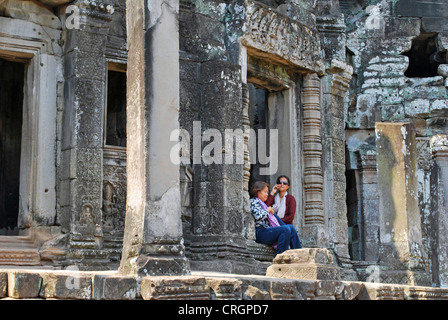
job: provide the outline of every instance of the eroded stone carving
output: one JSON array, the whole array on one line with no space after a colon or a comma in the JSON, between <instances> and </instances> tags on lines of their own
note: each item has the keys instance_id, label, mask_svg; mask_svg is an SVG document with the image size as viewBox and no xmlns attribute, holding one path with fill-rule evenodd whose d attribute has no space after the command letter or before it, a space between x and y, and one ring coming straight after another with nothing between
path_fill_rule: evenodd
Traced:
<instances>
[{"instance_id":1,"label":"eroded stone carving","mask_svg":"<svg viewBox=\"0 0 448 320\"><path fill-rule=\"evenodd\" d=\"M324 65L320 56L320 41L317 31L313 30L306 26L273 9L254 2L248 2L247 10L246 33L242 39L242 43L246 46L263 52L272 54L278 57L285 62L290 63L298 67L309 71L313 71L319 74L323 74L324 70Z\"/></svg>"}]
</instances>

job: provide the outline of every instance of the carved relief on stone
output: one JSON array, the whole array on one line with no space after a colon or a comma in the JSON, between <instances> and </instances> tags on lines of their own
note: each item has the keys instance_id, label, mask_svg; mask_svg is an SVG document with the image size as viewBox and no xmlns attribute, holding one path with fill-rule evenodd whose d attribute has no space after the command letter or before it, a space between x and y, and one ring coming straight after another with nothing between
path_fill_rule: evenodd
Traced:
<instances>
[{"instance_id":1,"label":"carved relief on stone","mask_svg":"<svg viewBox=\"0 0 448 320\"><path fill-rule=\"evenodd\" d=\"M121 235L124 230L124 224L126 208L126 179L126 154L125 150L113 150L113 148L104 149L103 176L102 214L102 221L103 231L112 235Z\"/></svg>"},{"instance_id":2,"label":"carved relief on stone","mask_svg":"<svg viewBox=\"0 0 448 320\"><path fill-rule=\"evenodd\" d=\"M432 137L430 141L430 146L433 157L448 157L448 135L444 135L440 134Z\"/></svg>"},{"instance_id":3,"label":"carved relief on stone","mask_svg":"<svg viewBox=\"0 0 448 320\"><path fill-rule=\"evenodd\" d=\"M77 169L76 175L78 179L99 181L102 180L102 151L95 149L89 149L77 149L77 166L76 171Z\"/></svg>"},{"instance_id":4,"label":"carved relief on stone","mask_svg":"<svg viewBox=\"0 0 448 320\"><path fill-rule=\"evenodd\" d=\"M108 228L114 229L114 217L118 214L118 210L116 207L117 196L115 194L115 188L110 182L106 181L103 187L103 208L102 206L103 214L103 227Z\"/></svg>"},{"instance_id":5,"label":"carved relief on stone","mask_svg":"<svg viewBox=\"0 0 448 320\"><path fill-rule=\"evenodd\" d=\"M95 233L95 225L101 225L102 187L102 150L90 149L76 149L76 175L77 180L75 192L75 207L77 211L78 219L76 230L82 234L91 235Z\"/></svg>"},{"instance_id":6,"label":"carved relief on stone","mask_svg":"<svg viewBox=\"0 0 448 320\"><path fill-rule=\"evenodd\" d=\"M417 137L416 141L418 165L418 168L428 171L430 170L430 141L427 139L418 139Z\"/></svg>"},{"instance_id":7,"label":"carved relief on stone","mask_svg":"<svg viewBox=\"0 0 448 320\"><path fill-rule=\"evenodd\" d=\"M247 31L242 38L242 44L248 47L272 54L300 68L318 73L323 75L325 67L321 57L320 41L317 31L311 29L297 21L291 19L285 15L261 4L253 2L248 2L247 10L246 29Z\"/></svg>"},{"instance_id":8,"label":"carved relief on stone","mask_svg":"<svg viewBox=\"0 0 448 320\"><path fill-rule=\"evenodd\" d=\"M96 225L95 220L96 220L95 216L93 212L93 207L91 204L87 203L82 207L82 211L80 216L80 220L79 221L81 225L87 228L89 228Z\"/></svg>"},{"instance_id":9,"label":"carved relief on stone","mask_svg":"<svg viewBox=\"0 0 448 320\"><path fill-rule=\"evenodd\" d=\"M323 183L322 160L321 114L321 104L320 100L321 84L320 80L316 74L310 74L305 77L302 94L303 104L303 147L304 169L305 211L305 224L324 224L323 198Z\"/></svg>"},{"instance_id":10,"label":"carved relief on stone","mask_svg":"<svg viewBox=\"0 0 448 320\"><path fill-rule=\"evenodd\" d=\"M76 192L77 196L76 203L76 207L80 208L79 221L84 213L88 206L90 208L89 213L93 215L93 220L95 223L99 223L98 217L101 214L97 211L100 210L100 204L99 200L101 199L101 188L99 184L94 182L86 181L84 183L80 183L77 187Z\"/></svg>"}]
</instances>

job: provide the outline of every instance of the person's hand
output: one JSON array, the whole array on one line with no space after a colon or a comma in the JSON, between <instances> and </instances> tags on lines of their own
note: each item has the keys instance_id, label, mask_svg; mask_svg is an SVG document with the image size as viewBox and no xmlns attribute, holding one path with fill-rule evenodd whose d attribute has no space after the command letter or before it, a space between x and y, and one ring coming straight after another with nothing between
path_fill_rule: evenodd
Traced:
<instances>
[{"instance_id":1,"label":"person's hand","mask_svg":"<svg viewBox=\"0 0 448 320\"><path fill-rule=\"evenodd\" d=\"M270 214L274 214L274 211L272 207L271 206L267 208L267 210Z\"/></svg>"},{"instance_id":2,"label":"person's hand","mask_svg":"<svg viewBox=\"0 0 448 320\"><path fill-rule=\"evenodd\" d=\"M278 184L274 185L274 186L271 192L271 195L274 196L276 192L277 192L280 187L280 186L281 185Z\"/></svg>"}]
</instances>

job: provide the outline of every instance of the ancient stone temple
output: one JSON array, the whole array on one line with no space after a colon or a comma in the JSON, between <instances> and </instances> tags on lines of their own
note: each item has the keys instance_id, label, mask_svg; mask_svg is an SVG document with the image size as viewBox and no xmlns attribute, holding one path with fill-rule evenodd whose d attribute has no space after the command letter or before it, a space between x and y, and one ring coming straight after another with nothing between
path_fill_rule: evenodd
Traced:
<instances>
[{"instance_id":1,"label":"ancient stone temple","mask_svg":"<svg viewBox=\"0 0 448 320\"><path fill-rule=\"evenodd\" d=\"M287 264L292 277L307 279L310 275L300 271L304 264L312 263L315 277L338 281L358 281L448 288L448 1L370 0L163 0L0 0L0 265L55 269L114 270L125 276L189 275L192 271L279 276L280 265ZM280 173L290 177L290 192L298 202L294 222L305 251L274 259L274 248L255 242L255 225L250 211L249 190L255 181L262 180L274 185Z\"/></svg>"}]
</instances>

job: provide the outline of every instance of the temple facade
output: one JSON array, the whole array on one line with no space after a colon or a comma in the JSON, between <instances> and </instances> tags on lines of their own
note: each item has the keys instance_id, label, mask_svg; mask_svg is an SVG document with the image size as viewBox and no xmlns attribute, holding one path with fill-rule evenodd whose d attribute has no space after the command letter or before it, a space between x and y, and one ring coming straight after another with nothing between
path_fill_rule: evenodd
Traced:
<instances>
[{"instance_id":1,"label":"temple facade","mask_svg":"<svg viewBox=\"0 0 448 320\"><path fill-rule=\"evenodd\" d=\"M122 274L159 275L185 275L193 270L264 275L273 263L274 248L256 243L254 222L250 211L249 190L254 182L261 179L273 185L280 174L288 175L297 206L293 223L305 248L310 248L310 257L325 249L325 258L338 268L338 280L448 287L448 271L448 1L372 0L163 0L39 0L0 0L0 266L21 266L60 269L76 266L79 270L119 270Z\"/></svg>"}]
</instances>

